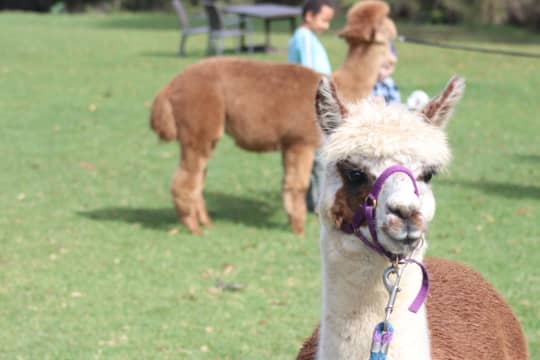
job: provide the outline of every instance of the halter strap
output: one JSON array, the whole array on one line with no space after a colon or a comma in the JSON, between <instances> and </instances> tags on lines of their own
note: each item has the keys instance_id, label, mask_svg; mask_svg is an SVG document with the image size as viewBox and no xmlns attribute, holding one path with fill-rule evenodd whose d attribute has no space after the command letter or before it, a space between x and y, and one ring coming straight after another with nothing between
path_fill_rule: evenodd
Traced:
<instances>
[{"instance_id":1,"label":"halter strap","mask_svg":"<svg viewBox=\"0 0 540 360\"><path fill-rule=\"evenodd\" d=\"M401 165L395 165L386 169L376 180L370 192L367 196L363 204L359 206L354 215L350 224L342 224L341 229L344 232L350 234L354 234L367 246L390 259L391 261L402 260L401 256L392 253L388 251L379 243L376 231L375 214L377 200L385 181L392 175L397 172L405 173L412 181L414 188L414 193L419 196L418 188L414 177L409 169ZM373 241L369 241L360 231L360 225L366 219L371 237Z\"/></svg>"},{"instance_id":2,"label":"halter strap","mask_svg":"<svg viewBox=\"0 0 540 360\"><path fill-rule=\"evenodd\" d=\"M418 186L412 172L404 166L400 165L393 165L382 172L375 182L370 192L363 203L358 207L353 216L351 223L347 224L342 224L340 228L344 233L356 235L364 244L373 250L386 257L392 262L407 263L413 263L419 266L422 271L422 285L417 295L409 308L410 311L416 313L424 302L429 290L429 276L423 264L411 258L404 258L403 255L394 254L385 249L380 243L377 236L375 216L378 197L386 180L392 175L397 172L405 173L410 179L413 185L415 194L419 196ZM360 229L361 225L366 220L372 241L370 241L361 233Z\"/></svg>"}]
</instances>

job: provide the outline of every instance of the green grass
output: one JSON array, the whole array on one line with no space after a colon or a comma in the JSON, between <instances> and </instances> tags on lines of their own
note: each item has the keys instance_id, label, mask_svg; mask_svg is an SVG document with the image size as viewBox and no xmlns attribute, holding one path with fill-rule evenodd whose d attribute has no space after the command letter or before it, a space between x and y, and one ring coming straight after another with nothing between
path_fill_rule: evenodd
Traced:
<instances>
[{"instance_id":1,"label":"green grass","mask_svg":"<svg viewBox=\"0 0 540 360\"><path fill-rule=\"evenodd\" d=\"M169 183L178 158L177 144L160 144L148 126L149 105L158 89L175 74L204 55L205 38L190 39L186 59L175 56L179 39L174 16L139 14L56 16L0 13L0 123L0 172L0 247L0 359L291 359L318 320L320 309L320 279L317 219L310 215L304 238L291 235L280 202L281 167L279 153L256 154L240 151L227 136L220 142L210 163L205 194L215 225L202 237L190 236L176 221L169 195ZM398 44L399 63L395 78L405 96L417 87L435 94L453 73L467 77L467 93L448 129L455 158L449 172L433 180L439 210L430 230L430 255L455 259L472 265L494 284L511 304L527 333L532 359L540 358L540 274L536 266L540 261L540 130L538 96L540 81L539 60L489 55ZM478 28L472 35L463 28L422 28L403 24L406 32L481 46L526 50L540 53L540 36L506 28ZM344 58L345 45L330 33L322 39L336 68ZM284 50L288 36L285 23L272 36L272 43ZM216 291L216 280L245 286L240 292ZM259 59L285 60L283 51L269 55L252 56Z\"/></svg>"}]
</instances>

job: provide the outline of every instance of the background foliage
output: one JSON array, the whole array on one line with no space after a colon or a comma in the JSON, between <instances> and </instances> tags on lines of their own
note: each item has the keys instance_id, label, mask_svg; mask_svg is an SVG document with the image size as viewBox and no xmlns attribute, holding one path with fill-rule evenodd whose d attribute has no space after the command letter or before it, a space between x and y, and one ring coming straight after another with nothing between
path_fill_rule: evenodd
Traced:
<instances>
[{"instance_id":1,"label":"background foliage","mask_svg":"<svg viewBox=\"0 0 540 360\"><path fill-rule=\"evenodd\" d=\"M408 18L423 22L446 23L473 22L487 24L495 24L510 23L528 26L533 29L540 29L540 2L533 0L416 0L389 0L394 16L401 18Z\"/></svg>"},{"instance_id":2,"label":"background foliage","mask_svg":"<svg viewBox=\"0 0 540 360\"><path fill-rule=\"evenodd\" d=\"M540 1L536 0L387 0L392 8L392 16L399 19L411 19L419 22L448 23L473 22L487 24L497 24L508 23L527 27L531 29L540 30ZM170 8L170 0L21 0L0 0L0 9L17 9L41 11L64 9L71 11L83 11L90 8L104 10L122 9L135 11L160 9L164 10ZM300 5L302 0L273 0L273 2L294 5ZM355 2L355 0L337 0L340 7L346 8ZM230 0L227 2L243 2L240 0ZM267 0L259 0L264 3Z\"/></svg>"}]
</instances>

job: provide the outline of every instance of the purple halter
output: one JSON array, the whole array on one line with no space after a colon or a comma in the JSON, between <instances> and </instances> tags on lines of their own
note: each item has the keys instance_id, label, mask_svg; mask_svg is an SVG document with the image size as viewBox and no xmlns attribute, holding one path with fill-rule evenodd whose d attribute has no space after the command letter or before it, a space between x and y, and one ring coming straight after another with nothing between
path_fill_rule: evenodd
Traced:
<instances>
[{"instance_id":1,"label":"purple halter","mask_svg":"<svg viewBox=\"0 0 540 360\"><path fill-rule=\"evenodd\" d=\"M393 174L397 172L401 172L407 175L412 181L414 188L414 193L419 197L419 193L416 181L410 170L401 165L395 165L386 169L376 180L370 192L367 196L363 204L359 206L354 215L350 224L341 224L341 230L348 234L354 234L368 247L385 256L392 262L406 263L407 262L416 264L421 268L423 275L422 286L413 303L410 305L409 310L416 313L426 298L429 290L429 278L426 269L422 264L411 258L405 258L401 255L391 253L382 246L379 241L377 235L375 219L376 209L378 197L385 181ZM360 225L366 220L373 242L369 241L360 231Z\"/></svg>"}]
</instances>

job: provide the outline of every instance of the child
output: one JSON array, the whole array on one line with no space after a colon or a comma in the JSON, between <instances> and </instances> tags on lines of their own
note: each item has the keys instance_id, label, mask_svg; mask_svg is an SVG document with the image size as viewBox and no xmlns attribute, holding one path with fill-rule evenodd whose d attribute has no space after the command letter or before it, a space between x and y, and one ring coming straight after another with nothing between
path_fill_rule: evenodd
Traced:
<instances>
[{"instance_id":1,"label":"child","mask_svg":"<svg viewBox=\"0 0 540 360\"><path fill-rule=\"evenodd\" d=\"M397 62L397 53L395 48L391 43L389 57L383 64L379 72L377 82L374 87L372 93L372 97L382 97L387 104L396 103L401 103L401 98L400 93L398 88L395 84L391 76L395 70Z\"/></svg>"},{"instance_id":2,"label":"child","mask_svg":"<svg viewBox=\"0 0 540 360\"><path fill-rule=\"evenodd\" d=\"M332 19L334 15L334 9L335 5L333 0L306 0L303 6L302 11L303 23L295 32L289 42L288 47L288 62L300 64L320 73L328 75L332 72L328 56L323 46L316 36L321 34L329 28ZM318 201L320 183L322 180L322 167L316 153L312 168L309 188L306 196L307 210L314 212Z\"/></svg>"},{"instance_id":3,"label":"child","mask_svg":"<svg viewBox=\"0 0 540 360\"><path fill-rule=\"evenodd\" d=\"M379 72L377 81L372 92L372 97L379 97L384 98L386 104L396 103L400 103L401 99L400 92L398 88L391 77L395 69L397 62L397 52L392 43L390 46L390 52L389 59L384 62ZM407 99L407 106L409 110L414 111L419 110L429 102L429 97L423 90L415 90Z\"/></svg>"},{"instance_id":4,"label":"child","mask_svg":"<svg viewBox=\"0 0 540 360\"><path fill-rule=\"evenodd\" d=\"M329 28L332 19L334 15L334 4L333 0L306 0L302 9L303 24L296 30L289 42L288 47L288 62L301 64L323 74L331 74L331 68L328 56L323 46L316 36L321 34Z\"/></svg>"}]
</instances>

